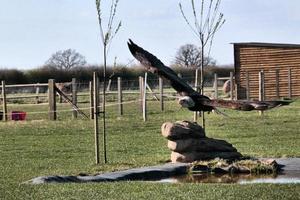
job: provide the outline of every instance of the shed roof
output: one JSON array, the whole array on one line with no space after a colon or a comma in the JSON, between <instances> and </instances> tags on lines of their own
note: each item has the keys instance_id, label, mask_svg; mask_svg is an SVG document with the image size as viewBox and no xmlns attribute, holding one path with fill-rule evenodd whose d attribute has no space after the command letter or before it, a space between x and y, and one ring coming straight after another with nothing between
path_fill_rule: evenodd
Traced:
<instances>
[{"instance_id":1,"label":"shed roof","mask_svg":"<svg viewBox=\"0 0 300 200\"><path fill-rule=\"evenodd\" d=\"M241 46L262 47L273 47L290 48L300 48L300 44L292 44L276 43L268 43L252 42L241 42L239 43L232 43L230 44Z\"/></svg>"}]
</instances>

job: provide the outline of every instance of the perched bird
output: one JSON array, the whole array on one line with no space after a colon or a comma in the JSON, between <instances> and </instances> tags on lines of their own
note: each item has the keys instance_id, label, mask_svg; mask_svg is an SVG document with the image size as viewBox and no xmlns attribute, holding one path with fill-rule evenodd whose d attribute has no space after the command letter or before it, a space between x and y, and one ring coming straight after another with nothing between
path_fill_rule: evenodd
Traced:
<instances>
[{"instance_id":1,"label":"perched bird","mask_svg":"<svg viewBox=\"0 0 300 200\"><path fill-rule=\"evenodd\" d=\"M244 111L259 110L261 111L284 105L288 105L291 101L251 101L233 100L229 100L211 99L207 96L203 95L196 91L188 84L182 79L170 68L166 66L156 57L147 51L137 45L131 40L129 38L128 46L130 51L135 58L145 67L147 71L154 73L163 78L168 80L173 88L176 90L181 97L178 102L183 107L185 107L192 111L207 111L209 112L216 109L218 107L227 108Z\"/></svg>"}]
</instances>

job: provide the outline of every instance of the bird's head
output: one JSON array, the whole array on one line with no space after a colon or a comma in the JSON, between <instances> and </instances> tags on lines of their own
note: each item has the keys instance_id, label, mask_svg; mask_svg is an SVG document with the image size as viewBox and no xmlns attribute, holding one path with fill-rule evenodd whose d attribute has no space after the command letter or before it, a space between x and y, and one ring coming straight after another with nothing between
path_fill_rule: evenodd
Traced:
<instances>
[{"instance_id":1,"label":"bird's head","mask_svg":"<svg viewBox=\"0 0 300 200\"><path fill-rule=\"evenodd\" d=\"M185 97L181 97L178 102L181 106L187 108L194 107L195 105L195 103L192 98L188 96L183 96Z\"/></svg>"}]
</instances>

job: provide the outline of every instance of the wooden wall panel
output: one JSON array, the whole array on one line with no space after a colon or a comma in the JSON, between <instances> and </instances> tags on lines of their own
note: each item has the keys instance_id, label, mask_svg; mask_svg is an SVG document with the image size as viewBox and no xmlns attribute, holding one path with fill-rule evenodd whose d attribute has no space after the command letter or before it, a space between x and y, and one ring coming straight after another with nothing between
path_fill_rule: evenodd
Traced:
<instances>
[{"instance_id":1,"label":"wooden wall panel","mask_svg":"<svg viewBox=\"0 0 300 200\"><path fill-rule=\"evenodd\" d=\"M279 95L279 98L288 97L289 93L288 88L288 69L291 68L291 73L292 97L300 97L300 45L282 45L261 43L234 43L235 71L238 99L246 99L246 73L249 72L249 89L250 99L258 99L258 84L259 80L258 75L261 70L263 70L265 75L265 95L266 99L277 99L277 91ZM279 70L279 82L276 81L276 70ZM277 86L279 86L278 91L277 90Z\"/></svg>"}]
</instances>

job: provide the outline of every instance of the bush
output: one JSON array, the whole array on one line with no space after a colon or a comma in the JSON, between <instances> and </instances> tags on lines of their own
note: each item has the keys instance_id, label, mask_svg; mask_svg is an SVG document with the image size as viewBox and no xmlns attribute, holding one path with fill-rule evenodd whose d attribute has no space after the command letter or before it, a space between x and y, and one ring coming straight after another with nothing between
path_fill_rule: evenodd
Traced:
<instances>
[{"instance_id":1,"label":"bush","mask_svg":"<svg viewBox=\"0 0 300 200\"><path fill-rule=\"evenodd\" d=\"M218 75L218 77L228 77L230 76L230 72L234 71L233 66L219 67L221 66L209 66L204 68L204 74L205 82L212 82L214 78L214 74L217 73ZM183 79L184 79L188 81L194 81L195 73L195 68L185 68L176 66L172 66L172 69L178 74L180 73Z\"/></svg>"},{"instance_id":2,"label":"bush","mask_svg":"<svg viewBox=\"0 0 300 200\"><path fill-rule=\"evenodd\" d=\"M58 82L69 82L72 78L76 78L78 82L83 82L85 83L92 80L93 76L93 72L97 72L100 81L103 81L103 66L89 65L90 66L79 67L75 67L69 70L62 70L48 66L44 66L34 69L28 70L24 72L19 70L14 69L10 70L8 69L4 69L0 70L0 80L5 80L7 84L35 83L47 83L49 79L54 79ZM144 76L145 72L144 68L140 66L135 66L127 67L119 65L115 67L108 66L106 73L107 77L112 79L112 80L116 81L117 77L121 77L125 81L130 81L135 80L136 84L138 84L138 76ZM233 68L227 67L210 66L205 69L204 73L206 82L211 82L214 77L214 73L217 73L219 77L228 77ZM176 66L172 66L172 68L177 74L181 74L182 78L191 83L194 81L195 69L191 68L185 68ZM151 73L148 73L148 82L150 85L157 84L157 76Z\"/></svg>"},{"instance_id":3,"label":"bush","mask_svg":"<svg viewBox=\"0 0 300 200\"><path fill-rule=\"evenodd\" d=\"M26 72L26 76L27 76L31 83L47 83L48 81L48 79L54 79L58 82L65 82L70 81L72 77L70 73L68 71L55 69L56 68L46 67L41 67L39 68L30 70Z\"/></svg>"},{"instance_id":4,"label":"bush","mask_svg":"<svg viewBox=\"0 0 300 200\"><path fill-rule=\"evenodd\" d=\"M21 84L28 83L28 81L26 76L23 71L22 71L15 69L0 69L0 78L1 82L3 79L6 83L7 84Z\"/></svg>"}]
</instances>

